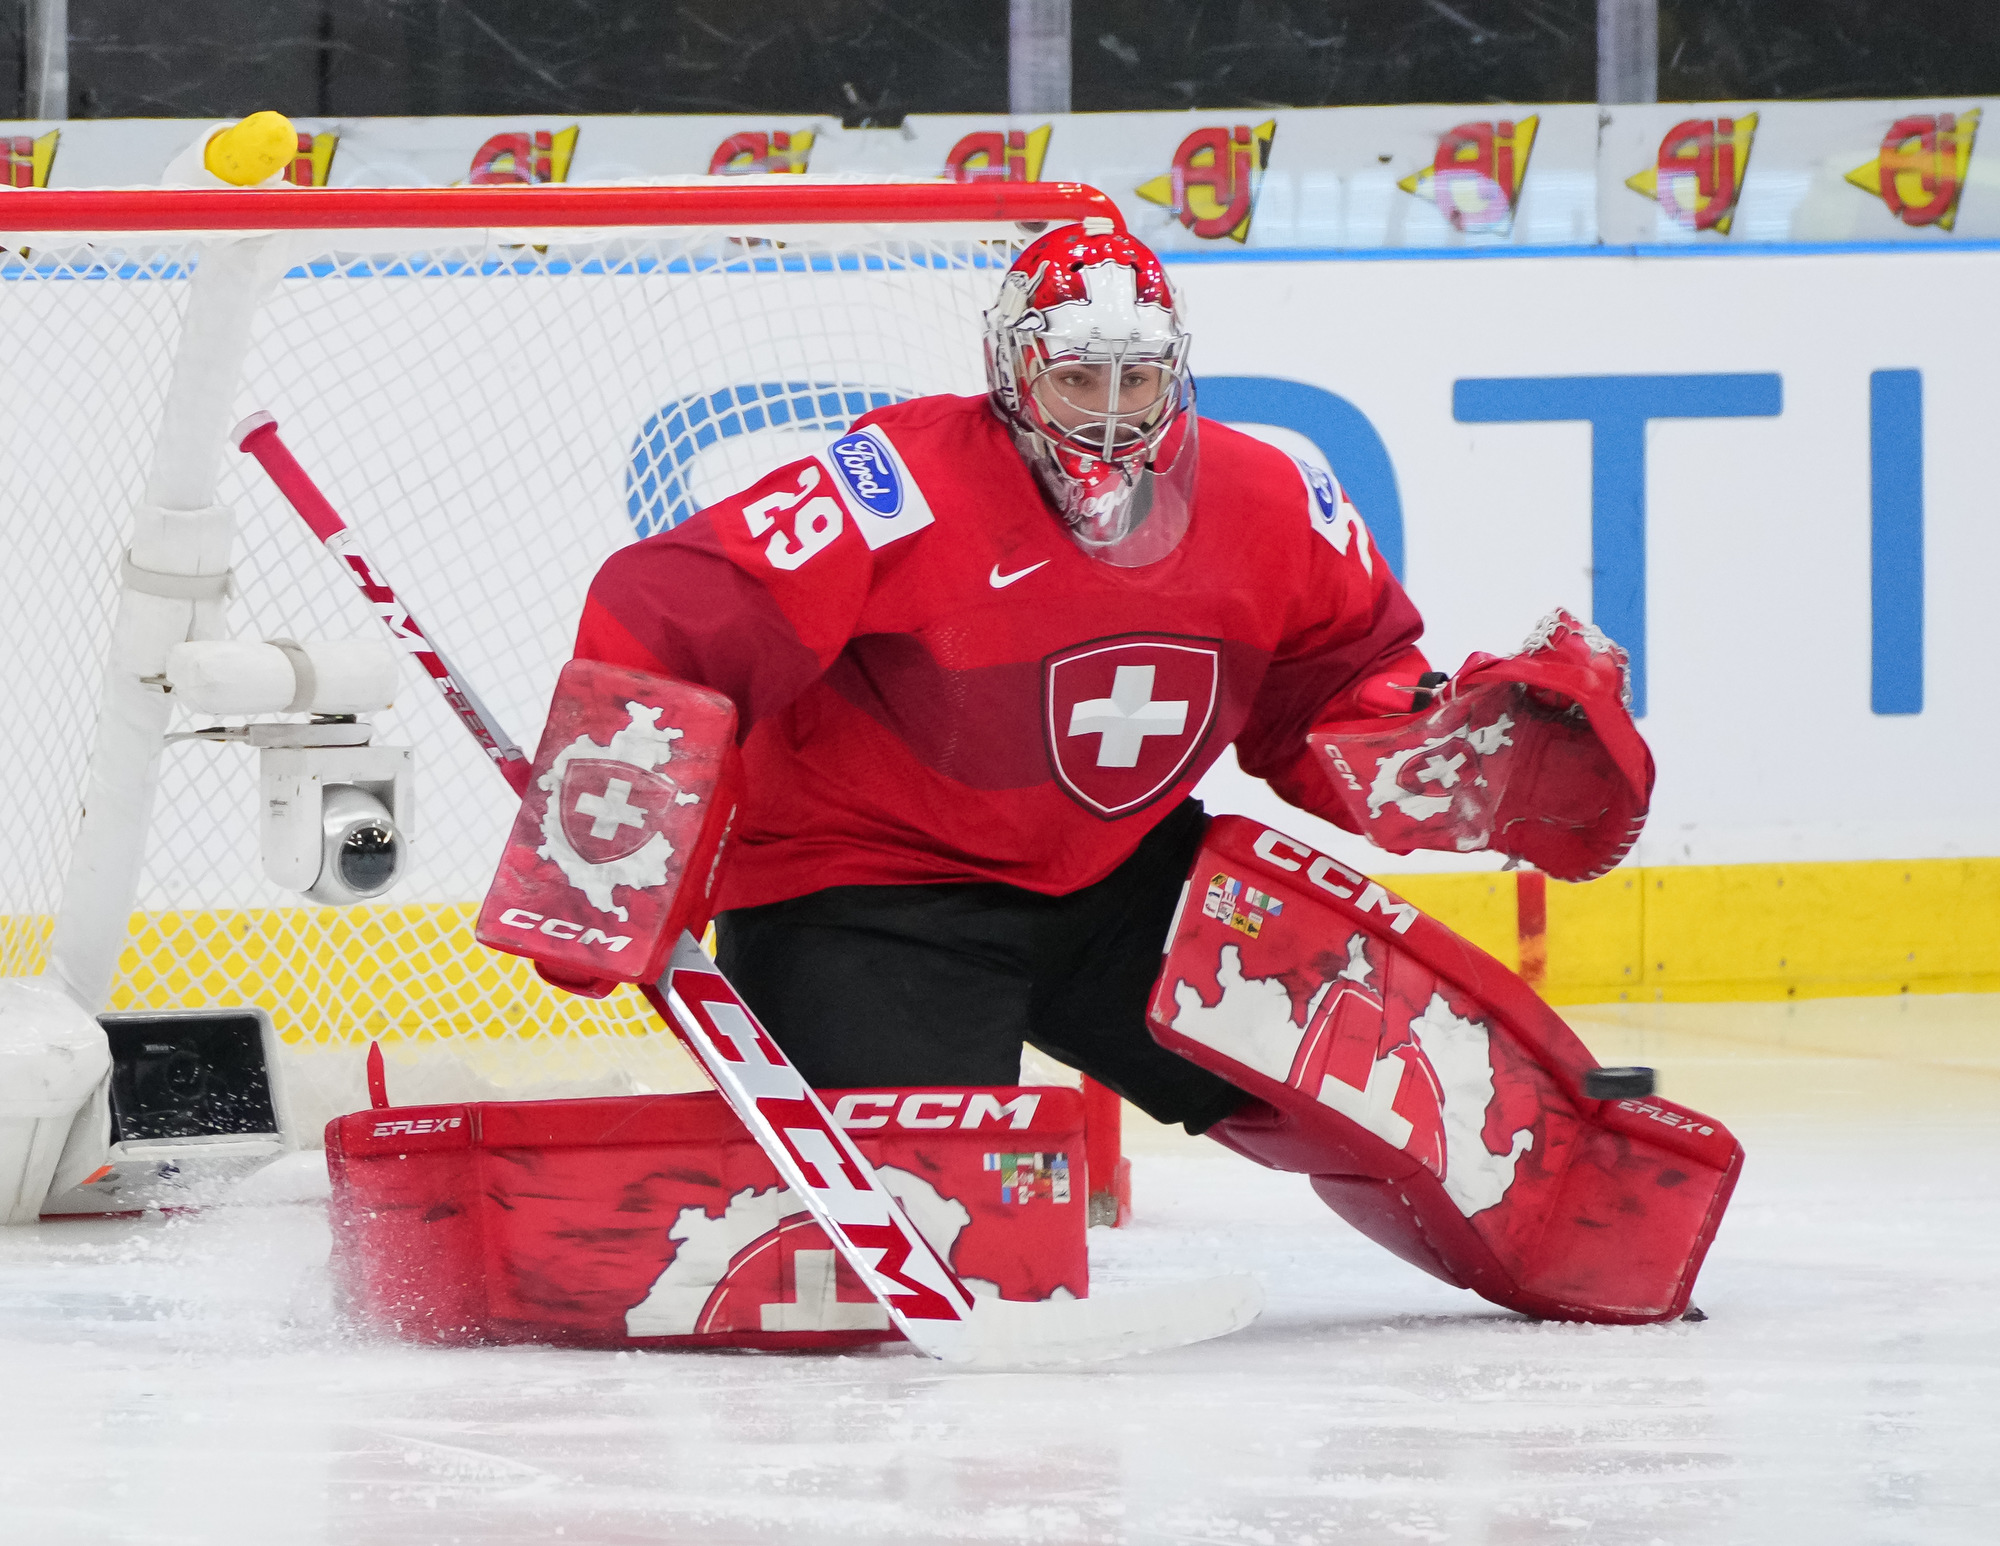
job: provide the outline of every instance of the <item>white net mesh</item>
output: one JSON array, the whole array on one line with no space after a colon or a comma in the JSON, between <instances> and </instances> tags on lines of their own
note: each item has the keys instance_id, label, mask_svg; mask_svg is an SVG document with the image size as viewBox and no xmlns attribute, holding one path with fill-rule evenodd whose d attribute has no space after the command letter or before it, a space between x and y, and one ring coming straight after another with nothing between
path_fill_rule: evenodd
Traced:
<instances>
[{"instance_id":1,"label":"white net mesh","mask_svg":"<svg viewBox=\"0 0 2000 1546\"><path fill-rule=\"evenodd\" d=\"M266 409L409 606L517 740L531 751L589 579L606 554L832 437L868 407L914 394L981 390L977 319L1015 250L1014 231L900 225L785 233L781 245L714 230L629 229L501 242L481 233L369 232L291 236L291 266L258 316L236 410ZM190 740L167 747L129 934L109 1008L264 1006L285 1041L292 1112L309 1141L328 1116L364 1104L363 1048L381 1038L397 1100L523 1097L677 1087L699 1082L630 989L595 1004L546 991L521 962L477 947L470 925L510 823L515 797L410 662L394 709L378 717L375 741L416 748L417 819L409 869L386 905L322 909L265 880L258 853L256 752ZM151 461L200 239L94 236L0 252L0 331L12 353L0 390L7 431L8 606L0 608L0 703L11 750L0 773L0 976L42 972L77 823L117 593L117 564ZM363 600L250 459L221 448L220 500L237 512L235 637L354 638L377 626ZM177 732L209 721L177 711Z\"/></svg>"}]
</instances>

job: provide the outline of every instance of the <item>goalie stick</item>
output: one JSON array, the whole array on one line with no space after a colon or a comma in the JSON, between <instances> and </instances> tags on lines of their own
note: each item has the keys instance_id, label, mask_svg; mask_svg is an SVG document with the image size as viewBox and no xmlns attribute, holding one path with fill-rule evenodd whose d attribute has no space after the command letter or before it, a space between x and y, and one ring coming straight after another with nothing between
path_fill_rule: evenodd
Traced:
<instances>
[{"instance_id":1,"label":"goalie stick","mask_svg":"<svg viewBox=\"0 0 2000 1546\"><path fill-rule=\"evenodd\" d=\"M1263 1304L1260 1282L1247 1274L1130 1291L1115 1296L1029 1303L974 1296L918 1230L811 1088L690 933L682 932L664 975L641 990L658 1015L691 1051L806 1210L911 1343L930 1357L956 1364L1001 1367L1096 1360L1186 1345L1236 1331L1255 1319ZM365 558L352 532L278 437L274 416L258 412L231 433L238 449L255 456L314 534L338 557L398 642L422 664L460 719L520 796L527 793L530 764Z\"/></svg>"},{"instance_id":2,"label":"goalie stick","mask_svg":"<svg viewBox=\"0 0 2000 1546\"><path fill-rule=\"evenodd\" d=\"M246 417L230 433L236 448L255 457L293 508L332 555L339 560L397 643L422 666L456 714L519 796L525 793L531 764L409 612L366 555L354 533L280 439L275 418L266 411Z\"/></svg>"}]
</instances>

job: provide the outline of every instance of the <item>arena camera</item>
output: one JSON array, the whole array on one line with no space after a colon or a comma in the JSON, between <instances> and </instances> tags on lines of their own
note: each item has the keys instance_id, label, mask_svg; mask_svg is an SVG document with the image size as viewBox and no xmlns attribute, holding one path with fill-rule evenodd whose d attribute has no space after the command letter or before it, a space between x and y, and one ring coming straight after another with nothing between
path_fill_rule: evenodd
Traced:
<instances>
[{"instance_id":1,"label":"arena camera","mask_svg":"<svg viewBox=\"0 0 2000 1546\"><path fill-rule=\"evenodd\" d=\"M190 733L195 738L246 742L260 749L260 833L263 867L269 879L323 905L344 906L380 897L393 887L406 868L414 814L411 749L372 745L366 715L391 705L398 668L395 650L377 639L330 641L194 641L169 651L165 681L190 709L213 714L308 714L309 720L211 727Z\"/></svg>"},{"instance_id":2,"label":"arena camera","mask_svg":"<svg viewBox=\"0 0 2000 1546\"><path fill-rule=\"evenodd\" d=\"M265 872L272 880L324 905L343 906L380 897L394 886L407 864L410 749L362 746L358 747L273 747L263 750L260 774L262 845Z\"/></svg>"}]
</instances>

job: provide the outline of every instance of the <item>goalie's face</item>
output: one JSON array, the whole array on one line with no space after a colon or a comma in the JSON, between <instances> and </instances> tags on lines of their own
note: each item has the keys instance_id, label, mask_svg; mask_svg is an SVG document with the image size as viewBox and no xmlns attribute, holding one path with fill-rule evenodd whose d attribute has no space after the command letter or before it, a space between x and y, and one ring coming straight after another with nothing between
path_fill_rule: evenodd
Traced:
<instances>
[{"instance_id":1,"label":"goalie's face","mask_svg":"<svg viewBox=\"0 0 2000 1546\"><path fill-rule=\"evenodd\" d=\"M1050 364L1035 375L1031 390L1042 417L1058 432L1100 446L1105 460L1115 460L1119 452L1143 445L1173 390L1173 379L1164 367L1147 364L1110 364L1069 361Z\"/></svg>"}]
</instances>

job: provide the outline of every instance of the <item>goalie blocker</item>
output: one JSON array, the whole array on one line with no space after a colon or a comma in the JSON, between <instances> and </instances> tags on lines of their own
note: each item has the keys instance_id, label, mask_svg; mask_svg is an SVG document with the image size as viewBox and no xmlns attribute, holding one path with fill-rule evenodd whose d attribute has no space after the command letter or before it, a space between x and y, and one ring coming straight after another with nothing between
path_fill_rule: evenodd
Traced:
<instances>
[{"instance_id":1,"label":"goalie blocker","mask_svg":"<svg viewBox=\"0 0 2000 1546\"><path fill-rule=\"evenodd\" d=\"M1661 1098L1589 1099L1583 1085L1596 1060L1514 972L1369 879L1257 822L1224 816L1212 822L1190 876L1149 1011L1154 1038L1259 1098L1209 1131L1213 1138L1271 1168L1307 1173L1317 1194L1355 1227L1408 1262L1505 1307L1547 1318L1631 1324L1680 1316L1741 1167L1742 1148L1720 1124Z\"/></svg>"},{"instance_id":2,"label":"goalie blocker","mask_svg":"<svg viewBox=\"0 0 2000 1546\"><path fill-rule=\"evenodd\" d=\"M690 684L595 661L573 660L562 669L516 822L477 921L476 938L489 948L532 957L538 973L559 988L600 998L619 984L656 981L683 929L699 935L712 914L725 842L736 812L740 775L734 706L724 696Z\"/></svg>"}]
</instances>

